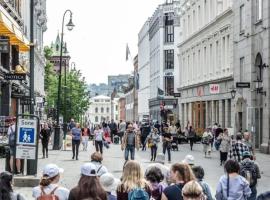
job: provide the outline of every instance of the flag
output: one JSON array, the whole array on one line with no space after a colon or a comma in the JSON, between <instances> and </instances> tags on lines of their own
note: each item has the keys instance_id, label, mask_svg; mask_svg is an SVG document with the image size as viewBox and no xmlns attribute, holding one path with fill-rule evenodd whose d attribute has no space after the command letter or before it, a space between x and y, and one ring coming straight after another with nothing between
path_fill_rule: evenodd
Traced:
<instances>
[{"instance_id":1,"label":"flag","mask_svg":"<svg viewBox=\"0 0 270 200\"><path fill-rule=\"evenodd\" d=\"M158 88L158 96L164 96L164 91L162 89Z\"/></svg>"},{"instance_id":2,"label":"flag","mask_svg":"<svg viewBox=\"0 0 270 200\"><path fill-rule=\"evenodd\" d=\"M128 44L126 46L126 62L129 58L129 56L131 56L130 50Z\"/></svg>"}]
</instances>

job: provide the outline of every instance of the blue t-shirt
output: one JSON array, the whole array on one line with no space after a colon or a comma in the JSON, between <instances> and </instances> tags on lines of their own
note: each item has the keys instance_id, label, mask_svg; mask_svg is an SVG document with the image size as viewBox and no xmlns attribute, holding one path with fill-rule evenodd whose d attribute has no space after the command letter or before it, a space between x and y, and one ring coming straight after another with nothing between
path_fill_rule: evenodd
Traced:
<instances>
[{"instance_id":1,"label":"blue t-shirt","mask_svg":"<svg viewBox=\"0 0 270 200\"><path fill-rule=\"evenodd\" d=\"M72 139L75 140L80 140L81 138L81 130L82 129L78 128L75 127L71 129L72 135L73 136Z\"/></svg>"}]
</instances>

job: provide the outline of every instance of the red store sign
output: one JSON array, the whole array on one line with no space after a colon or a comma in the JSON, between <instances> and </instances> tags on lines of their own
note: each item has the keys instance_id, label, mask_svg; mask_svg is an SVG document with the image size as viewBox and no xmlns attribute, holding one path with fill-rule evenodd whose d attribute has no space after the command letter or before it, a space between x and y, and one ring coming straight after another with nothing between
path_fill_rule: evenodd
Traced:
<instances>
[{"instance_id":1,"label":"red store sign","mask_svg":"<svg viewBox=\"0 0 270 200\"><path fill-rule=\"evenodd\" d=\"M210 84L209 86L210 90L210 94L219 94L220 92L220 85L218 84Z\"/></svg>"}]
</instances>

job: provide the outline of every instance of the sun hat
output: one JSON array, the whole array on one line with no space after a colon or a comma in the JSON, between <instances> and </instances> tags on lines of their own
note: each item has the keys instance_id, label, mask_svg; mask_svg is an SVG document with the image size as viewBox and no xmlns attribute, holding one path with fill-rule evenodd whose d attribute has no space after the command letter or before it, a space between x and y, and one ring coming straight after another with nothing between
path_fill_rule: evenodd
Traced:
<instances>
[{"instance_id":1,"label":"sun hat","mask_svg":"<svg viewBox=\"0 0 270 200\"><path fill-rule=\"evenodd\" d=\"M96 171L96 166L94 164L90 163L85 163L85 164L81 166L81 174L87 176L97 176Z\"/></svg>"},{"instance_id":2,"label":"sun hat","mask_svg":"<svg viewBox=\"0 0 270 200\"><path fill-rule=\"evenodd\" d=\"M56 164L47 164L43 169L42 174L45 175L46 175L51 178L56 176L60 173L63 173L64 171L64 169L63 168L59 168Z\"/></svg>"},{"instance_id":3,"label":"sun hat","mask_svg":"<svg viewBox=\"0 0 270 200\"><path fill-rule=\"evenodd\" d=\"M116 191L117 187L120 182L120 180L115 178L112 173L106 173L101 176L100 177L100 182L106 192L109 192Z\"/></svg>"},{"instance_id":4,"label":"sun hat","mask_svg":"<svg viewBox=\"0 0 270 200\"><path fill-rule=\"evenodd\" d=\"M183 159L185 160L182 160L182 162L190 165L194 165L195 164L195 160L193 156L191 155L185 155L187 156Z\"/></svg>"}]
</instances>

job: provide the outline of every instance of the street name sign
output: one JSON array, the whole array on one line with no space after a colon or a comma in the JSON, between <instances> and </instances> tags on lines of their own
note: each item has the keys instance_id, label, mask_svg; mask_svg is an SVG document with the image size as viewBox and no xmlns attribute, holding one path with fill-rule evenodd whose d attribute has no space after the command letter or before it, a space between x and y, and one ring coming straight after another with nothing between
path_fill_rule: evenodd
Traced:
<instances>
[{"instance_id":1,"label":"street name sign","mask_svg":"<svg viewBox=\"0 0 270 200\"><path fill-rule=\"evenodd\" d=\"M250 82L237 82L236 85L237 88L250 88Z\"/></svg>"},{"instance_id":2,"label":"street name sign","mask_svg":"<svg viewBox=\"0 0 270 200\"><path fill-rule=\"evenodd\" d=\"M7 80L25 80L26 78L26 74L14 74L8 73L4 75L4 79Z\"/></svg>"},{"instance_id":3,"label":"street name sign","mask_svg":"<svg viewBox=\"0 0 270 200\"><path fill-rule=\"evenodd\" d=\"M174 93L174 97L181 97L181 93Z\"/></svg>"},{"instance_id":4,"label":"street name sign","mask_svg":"<svg viewBox=\"0 0 270 200\"><path fill-rule=\"evenodd\" d=\"M37 129L37 120L33 119L28 119L20 118L18 119L17 128L17 132L16 151L16 158L20 159L24 159L35 160L36 158L36 148L37 134L38 136Z\"/></svg>"}]
</instances>

